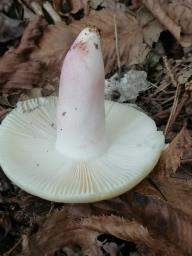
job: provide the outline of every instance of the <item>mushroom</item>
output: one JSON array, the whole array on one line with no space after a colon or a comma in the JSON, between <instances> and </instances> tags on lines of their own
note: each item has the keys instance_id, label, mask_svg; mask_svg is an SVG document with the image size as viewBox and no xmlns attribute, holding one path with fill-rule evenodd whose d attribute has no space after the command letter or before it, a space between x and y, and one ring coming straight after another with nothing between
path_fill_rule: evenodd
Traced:
<instances>
[{"instance_id":1,"label":"mushroom","mask_svg":"<svg viewBox=\"0 0 192 256\"><path fill-rule=\"evenodd\" d=\"M96 29L88 27L81 32L66 55L62 69L59 90L59 97L35 98L18 103L16 108L3 120L0 129L0 163L6 175L16 184L25 191L45 199L58 202L81 203L99 201L117 196L131 189L150 173L157 162L164 146L164 136L156 127L155 122L143 112L126 104L122 104L104 100L104 68L100 44L100 38Z\"/></svg>"}]
</instances>

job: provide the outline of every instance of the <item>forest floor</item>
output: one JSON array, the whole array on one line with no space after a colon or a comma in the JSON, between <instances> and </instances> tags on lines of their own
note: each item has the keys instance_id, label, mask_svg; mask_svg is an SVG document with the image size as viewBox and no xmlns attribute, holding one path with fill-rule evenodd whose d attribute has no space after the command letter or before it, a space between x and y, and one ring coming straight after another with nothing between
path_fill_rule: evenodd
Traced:
<instances>
[{"instance_id":1,"label":"forest floor","mask_svg":"<svg viewBox=\"0 0 192 256\"><path fill-rule=\"evenodd\" d=\"M42 255L56 255L77 256L81 255L132 256L174 256L192 255L192 109L192 6L189 0L113 0L55 0L51 1L41 0L0 0L0 121L13 109L18 101L44 96L57 95L61 64L66 53L75 38L82 29L88 25L98 27L101 37L101 46L104 60L106 76L109 85L115 79L115 85L105 89L105 98L124 103L135 103L156 122L158 129L164 132L166 140L169 145L163 153L152 173L135 188L116 198L95 203L85 204L72 204L56 203L44 200L26 193L15 185L5 176L4 172L0 169L0 255L6 256L27 255L37 256ZM132 79L125 84L121 82L126 75Z\"/></svg>"}]
</instances>

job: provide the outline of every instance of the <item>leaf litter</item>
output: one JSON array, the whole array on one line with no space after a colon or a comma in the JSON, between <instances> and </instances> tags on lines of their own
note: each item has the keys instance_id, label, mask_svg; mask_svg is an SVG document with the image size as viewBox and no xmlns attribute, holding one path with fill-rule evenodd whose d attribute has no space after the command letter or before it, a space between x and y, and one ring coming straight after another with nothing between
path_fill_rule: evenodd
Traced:
<instances>
[{"instance_id":1,"label":"leaf litter","mask_svg":"<svg viewBox=\"0 0 192 256\"><path fill-rule=\"evenodd\" d=\"M172 121L166 134L166 138L169 145L164 151L157 165L148 177L132 190L117 198L91 204L78 205L70 204L58 204L37 198L22 191L10 182L1 171L0 192L0 247L0 254L5 255L128 255L179 255L191 255L192 251L191 243L192 237L192 207L191 203L192 189L192 174L191 170L192 148L191 89L192 73L191 63L192 59L191 20L192 15L190 1L186 0L169 1L165 0L151 1L146 0L138 1L114 1L110 0L96 1L61 1L63 5L67 4L70 8L62 14L50 1L51 9L47 10L44 5L43 1L17 1L24 12L24 17L30 17L24 32L18 29L12 31L12 39L15 43L10 46L10 42L6 42L4 54L0 59L0 112L1 120L14 107L18 100L39 96L47 96L57 93L60 68L64 57L72 42L81 29L87 25L93 25L100 29L107 81L106 89L106 98L126 102L132 100L141 108L153 117L161 130L165 130L172 112ZM21 24L24 20L11 14L13 1L0 1L0 15L9 19L18 19L23 21L14 25ZM177 82L180 88L174 111L172 110L175 97ZM62 21L55 22L53 8ZM18 38L23 33L22 38L18 44ZM35 14L40 14L44 17L36 17ZM162 60L166 54L166 62Z\"/></svg>"}]
</instances>

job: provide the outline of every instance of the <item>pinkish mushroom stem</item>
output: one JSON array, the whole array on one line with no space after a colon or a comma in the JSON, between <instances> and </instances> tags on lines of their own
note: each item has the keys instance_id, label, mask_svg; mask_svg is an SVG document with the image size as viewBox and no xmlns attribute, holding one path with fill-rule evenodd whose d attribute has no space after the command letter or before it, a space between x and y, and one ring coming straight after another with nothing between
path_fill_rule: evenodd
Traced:
<instances>
[{"instance_id":1,"label":"pinkish mushroom stem","mask_svg":"<svg viewBox=\"0 0 192 256\"><path fill-rule=\"evenodd\" d=\"M96 29L90 28L85 28L79 35L71 47L65 58L61 75L59 91L59 99L57 113L57 136L56 147L59 152L74 158L89 158L97 156L105 151L107 146L105 132L105 120L104 97L104 67L100 45L100 38Z\"/></svg>"}]
</instances>

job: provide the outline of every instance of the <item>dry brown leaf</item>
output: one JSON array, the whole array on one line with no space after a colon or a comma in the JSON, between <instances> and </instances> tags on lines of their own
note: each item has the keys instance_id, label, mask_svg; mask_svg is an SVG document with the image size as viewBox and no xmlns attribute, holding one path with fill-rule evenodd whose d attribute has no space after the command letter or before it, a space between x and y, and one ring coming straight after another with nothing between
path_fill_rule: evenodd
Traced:
<instances>
[{"instance_id":1,"label":"dry brown leaf","mask_svg":"<svg viewBox=\"0 0 192 256\"><path fill-rule=\"evenodd\" d=\"M182 46L186 47L191 45L192 43L192 25L191 21L192 17L192 7L191 0L155 0L157 1L149 0L142 0L142 2L146 7L159 21L164 27L172 33L175 38L179 41Z\"/></svg>"},{"instance_id":2,"label":"dry brown leaf","mask_svg":"<svg viewBox=\"0 0 192 256\"><path fill-rule=\"evenodd\" d=\"M6 90L18 88L22 88L29 89L38 83L41 78L41 73L43 66L39 61L31 60L30 56L32 51L34 50L38 41L42 34L42 31L46 25L44 21L41 17L35 17L37 18L30 22L28 26L24 32L21 42L18 48L9 50L0 60L0 84L1 90Z\"/></svg>"},{"instance_id":3,"label":"dry brown leaf","mask_svg":"<svg viewBox=\"0 0 192 256\"><path fill-rule=\"evenodd\" d=\"M181 209L186 213L192 216L192 199L191 201L192 195L192 180L187 180L179 178L172 178L170 179L161 181L157 181L156 184L157 185L159 189L170 204L175 207Z\"/></svg>"},{"instance_id":4,"label":"dry brown leaf","mask_svg":"<svg viewBox=\"0 0 192 256\"><path fill-rule=\"evenodd\" d=\"M75 21L70 25L66 25L62 22L52 26L49 26L40 42L40 48L34 52L33 57L49 66L52 71L56 68L56 74L58 75L61 67L61 63L65 55L72 43L75 38L82 28L89 25L92 26L96 26L100 30L102 42L102 50L104 58L105 68L106 74L117 68L117 59L115 51L114 17L115 14L116 16L117 29L120 53L120 57L121 65L129 65L143 62L147 54L148 50L143 42L143 38L142 31L138 24L137 20L132 16L123 12L119 11L115 12L109 11L100 11L98 12L94 12L79 21Z\"/></svg>"},{"instance_id":5,"label":"dry brown leaf","mask_svg":"<svg viewBox=\"0 0 192 256\"><path fill-rule=\"evenodd\" d=\"M158 199L162 199L162 200L164 199L162 195L155 185L151 179L145 179L134 188L133 189L132 191L137 192L143 194L141 195L152 196L154 198Z\"/></svg>"},{"instance_id":6,"label":"dry brown leaf","mask_svg":"<svg viewBox=\"0 0 192 256\"><path fill-rule=\"evenodd\" d=\"M5 43L12 40L19 38L21 36L24 29L24 25L22 21L17 19L13 19L9 17L2 13L0 13L0 43Z\"/></svg>"},{"instance_id":7,"label":"dry brown leaf","mask_svg":"<svg viewBox=\"0 0 192 256\"><path fill-rule=\"evenodd\" d=\"M118 0L89 0L89 4L92 9L96 10L98 8L104 8L110 10L124 10L125 12L126 8L125 3L123 3Z\"/></svg>"},{"instance_id":8,"label":"dry brown leaf","mask_svg":"<svg viewBox=\"0 0 192 256\"><path fill-rule=\"evenodd\" d=\"M83 9L86 3L85 2L85 0L68 0L68 3L69 1L71 7L71 11L69 11L73 14L74 14ZM87 3L88 1L88 0L86 1Z\"/></svg>"},{"instance_id":9,"label":"dry brown leaf","mask_svg":"<svg viewBox=\"0 0 192 256\"><path fill-rule=\"evenodd\" d=\"M72 205L64 206L63 210L59 212L56 212L48 217L46 222L43 226L34 237L31 237L27 248L24 248L24 251L28 251L28 255L54 255L54 252L64 247L64 246L68 246L72 247L78 244L84 246L85 251L89 251L94 254L87 254L95 256L99 255L98 250L97 244L95 243L98 233L94 231L92 232L84 230L80 230L79 225L76 225L76 221L78 223L83 216L89 216L92 212L92 208L88 205Z\"/></svg>"},{"instance_id":10,"label":"dry brown leaf","mask_svg":"<svg viewBox=\"0 0 192 256\"><path fill-rule=\"evenodd\" d=\"M143 30L144 40L148 45L152 47L153 43L158 41L160 35L163 30L164 32L164 28L152 14L143 6L144 7L139 8L139 9L136 13L136 17Z\"/></svg>"},{"instance_id":11,"label":"dry brown leaf","mask_svg":"<svg viewBox=\"0 0 192 256\"><path fill-rule=\"evenodd\" d=\"M142 195L138 193L134 193L132 197L128 199L132 209L135 214L135 219L140 221L143 225L147 227L150 232L152 232L157 239L161 237L166 239L166 241L170 243L170 245L174 246L176 251L174 255L191 255L192 251L192 217L183 212L183 211L172 206L165 201ZM168 247L167 246L166 250L173 249L174 251L174 248Z\"/></svg>"},{"instance_id":12,"label":"dry brown leaf","mask_svg":"<svg viewBox=\"0 0 192 256\"><path fill-rule=\"evenodd\" d=\"M180 165L181 161L181 157L182 157L186 149L192 146L192 138L189 132L186 128L182 128L182 129L178 134L173 140L166 150L163 152L152 174L153 177L158 178L170 177L171 175L175 173Z\"/></svg>"},{"instance_id":13,"label":"dry brown leaf","mask_svg":"<svg viewBox=\"0 0 192 256\"><path fill-rule=\"evenodd\" d=\"M68 215L67 211L63 211L52 215L34 237L30 239L29 246L29 251L31 251L31 255L52 255L55 251L64 246L67 245L67 246L77 244L82 245L83 251L87 253L86 255L103 255L99 253L97 242L96 239L98 235L103 233L108 234L115 236L124 240L132 241L139 245L144 245L148 247L153 250L160 251L159 241L153 240L148 232L148 230L138 223L134 221L130 221L117 216L90 216L86 218L80 218L80 216Z\"/></svg>"}]
</instances>

